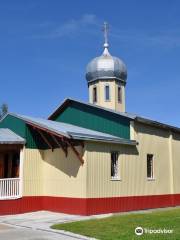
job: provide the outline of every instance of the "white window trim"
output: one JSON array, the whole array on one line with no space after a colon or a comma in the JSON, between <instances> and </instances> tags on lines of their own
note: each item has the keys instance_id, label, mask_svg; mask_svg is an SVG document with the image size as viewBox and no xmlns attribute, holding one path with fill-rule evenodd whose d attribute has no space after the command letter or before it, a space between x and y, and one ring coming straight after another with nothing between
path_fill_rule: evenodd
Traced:
<instances>
[{"instance_id":1,"label":"white window trim","mask_svg":"<svg viewBox=\"0 0 180 240\"><path fill-rule=\"evenodd\" d=\"M147 178L147 181L155 181L157 179L153 178Z\"/></svg>"},{"instance_id":2,"label":"white window trim","mask_svg":"<svg viewBox=\"0 0 180 240\"><path fill-rule=\"evenodd\" d=\"M104 87L104 98L105 102L110 102L111 100L111 96L110 91L111 93L110 89L110 85L109 84L105 84ZM107 85L109 88L109 99L106 99L106 89Z\"/></svg>"},{"instance_id":3,"label":"white window trim","mask_svg":"<svg viewBox=\"0 0 180 240\"><path fill-rule=\"evenodd\" d=\"M155 155L153 153L149 153L146 155L146 169L147 169L147 157L148 155L152 155L153 156L153 176L152 177L148 177L146 176L147 179L147 181L155 181L157 179L155 178ZM147 175L147 172L146 172L146 175ZM146 171L147 171L147 170Z\"/></svg>"},{"instance_id":4,"label":"white window trim","mask_svg":"<svg viewBox=\"0 0 180 240\"><path fill-rule=\"evenodd\" d=\"M109 180L114 181L122 181L122 180L119 176L117 177L111 177L111 179Z\"/></svg>"}]
</instances>

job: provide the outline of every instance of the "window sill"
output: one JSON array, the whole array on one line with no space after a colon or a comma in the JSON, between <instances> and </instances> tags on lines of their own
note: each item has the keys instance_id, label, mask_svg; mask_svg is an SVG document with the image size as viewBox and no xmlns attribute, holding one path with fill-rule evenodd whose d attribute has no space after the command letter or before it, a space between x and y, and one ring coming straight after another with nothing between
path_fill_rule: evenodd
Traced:
<instances>
[{"instance_id":1,"label":"window sill","mask_svg":"<svg viewBox=\"0 0 180 240\"><path fill-rule=\"evenodd\" d=\"M147 178L147 181L155 181L157 179L153 178Z\"/></svg>"},{"instance_id":2,"label":"window sill","mask_svg":"<svg viewBox=\"0 0 180 240\"><path fill-rule=\"evenodd\" d=\"M122 179L120 178L112 178L109 180L114 181L122 181Z\"/></svg>"}]
</instances>

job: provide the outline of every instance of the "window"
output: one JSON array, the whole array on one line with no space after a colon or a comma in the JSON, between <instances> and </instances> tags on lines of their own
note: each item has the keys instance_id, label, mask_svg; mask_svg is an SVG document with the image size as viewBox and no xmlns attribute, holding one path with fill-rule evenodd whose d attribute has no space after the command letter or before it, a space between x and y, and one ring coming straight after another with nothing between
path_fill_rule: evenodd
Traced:
<instances>
[{"instance_id":1,"label":"window","mask_svg":"<svg viewBox=\"0 0 180 240\"><path fill-rule=\"evenodd\" d=\"M110 89L109 85L106 85L105 88L105 101L109 101L110 99Z\"/></svg>"},{"instance_id":2,"label":"window","mask_svg":"<svg viewBox=\"0 0 180 240\"><path fill-rule=\"evenodd\" d=\"M118 102L122 102L122 90L120 86L118 86Z\"/></svg>"},{"instance_id":3,"label":"window","mask_svg":"<svg viewBox=\"0 0 180 240\"><path fill-rule=\"evenodd\" d=\"M93 103L97 102L97 87L93 87Z\"/></svg>"},{"instance_id":4,"label":"window","mask_svg":"<svg viewBox=\"0 0 180 240\"><path fill-rule=\"evenodd\" d=\"M154 159L153 154L147 154L147 178L149 179L153 179L154 177L154 165L153 167L154 163Z\"/></svg>"},{"instance_id":5,"label":"window","mask_svg":"<svg viewBox=\"0 0 180 240\"><path fill-rule=\"evenodd\" d=\"M118 171L118 159L119 153L117 152L111 152L111 179L118 179L119 178Z\"/></svg>"}]
</instances>

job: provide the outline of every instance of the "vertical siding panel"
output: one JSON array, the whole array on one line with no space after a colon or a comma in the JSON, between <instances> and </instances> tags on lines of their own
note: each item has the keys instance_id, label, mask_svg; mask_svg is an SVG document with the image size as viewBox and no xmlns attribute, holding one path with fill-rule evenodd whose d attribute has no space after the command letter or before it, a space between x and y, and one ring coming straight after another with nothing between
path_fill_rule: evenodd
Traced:
<instances>
[{"instance_id":1,"label":"vertical siding panel","mask_svg":"<svg viewBox=\"0 0 180 240\"><path fill-rule=\"evenodd\" d=\"M43 196L66 197L70 197L85 198L86 196L86 153L81 153L84 154L85 163L82 166L79 160L73 152L69 148L67 158L66 158L62 149L54 149L54 151L48 150L25 149L23 169L23 196ZM76 149L80 152L82 150L80 147Z\"/></svg>"},{"instance_id":2,"label":"vertical siding panel","mask_svg":"<svg viewBox=\"0 0 180 240\"><path fill-rule=\"evenodd\" d=\"M168 147L168 139L169 135L168 131L161 129L157 129L148 125L138 124L137 127L138 131L137 136L137 140L139 143L138 147L133 146L127 146L118 144L102 143L96 143L88 142L87 145L88 155L87 194L88 198L118 197L127 196L137 196L165 194L170 194L170 187L169 183L170 179ZM121 181L111 181L110 176L110 153L112 150L121 152L119 161L121 174ZM155 181L147 181L146 157L148 153L154 154Z\"/></svg>"},{"instance_id":3,"label":"vertical siding panel","mask_svg":"<svg viewBox=\"0 0 180 240\"><path fill-rule=\"evenodd\" d=\"M174 186L174 193L176 194L180 193L180 134L174 133L173 134L172 145L172 149L173 157L172 155L173 162L173 166L174 180L173 178Z\"/></svg>"},{"instance_id":4,"label":"vertical siding panel","mask_svg":"<svg viewBox=\"0 0 180 240\"><path fill-rule=\"evenodd\" d=\"M83 154L85 159L85 164L84 162L83 166L77 157L71 149L68 149L68 154L67 158L66 158L62 149L54 149L54 151L48 150L44 150L44 173L43 171L44 194L48 196L77 197L82 198L86 197L86 157L85 152L82 152L82 147L77 147L77 150Z\"/></svg>"},{"instance_id":5,"label":"vertical siding panel","mask_svg":"<svg viewBox=\"0 0 180 240\"><path fill-rule=\"evenodd\" d=\"M42 150L32 149L25 149L24 157L23 170L23 196L42 196L43 194L43 152Z\"/></svg>"}]
</instances>

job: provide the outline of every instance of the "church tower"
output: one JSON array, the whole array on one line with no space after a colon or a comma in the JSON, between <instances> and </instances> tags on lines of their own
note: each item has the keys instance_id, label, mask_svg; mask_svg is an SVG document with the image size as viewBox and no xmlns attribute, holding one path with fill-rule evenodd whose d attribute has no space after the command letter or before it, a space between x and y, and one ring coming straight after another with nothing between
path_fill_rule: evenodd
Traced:
<instances>
[{"instance_id":1,"label":"church tower","mask_svg":"<svg viewBox=\"0 0 180 240\"><path fill-rule=\"evenodd\" d=\"M104 46L104 50L101 56L97 57L90 61L88 65L87 64L86 77L87 81L89 90L89 101L90 103L98 105L102 107L109 108L116 111L125 112L125 89L127 76L127 72L126 67L122 60L116 57L112 56L109 52L109 47L107 34L108 32L108 27L107 23L104 23L104 40L105 38Z\"/></svg>"}]
</instances>

